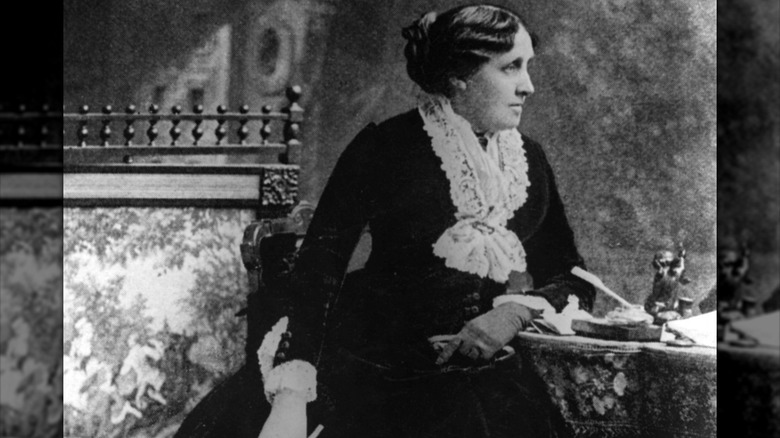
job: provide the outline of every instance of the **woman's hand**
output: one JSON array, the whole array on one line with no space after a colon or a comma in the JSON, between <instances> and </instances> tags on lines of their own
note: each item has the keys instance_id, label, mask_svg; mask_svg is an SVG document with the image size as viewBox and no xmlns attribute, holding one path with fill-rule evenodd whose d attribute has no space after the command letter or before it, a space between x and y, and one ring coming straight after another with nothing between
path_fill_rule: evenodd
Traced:
<instances>
[{"instance_id":1,"label":"woman's hand","mask_svg":"<svg viewBox=\"0 0 780 438\"><path fill-rule=\"evenodd\" d=\"M532 320L540 315L541 313L523 305L512 302L508 302L499 306L484 314L466 323L463 328L444 348L437 359L437 366L447 362L456 351L472 359L490 359L510 341Z\"/></svg>"},{"instance_id":2,"label":"woman's hand","mask_svg":"<svg viewBox=\"0 0 780 438\"><path fill-rule=\"evenodd\" d=\"M271 411L260 433L259 438L306 438L307 423L306 412L306 408L307 402L305 396L299 392L288 390L282 390L274 396Z\"/></svg>"}]
</instances>

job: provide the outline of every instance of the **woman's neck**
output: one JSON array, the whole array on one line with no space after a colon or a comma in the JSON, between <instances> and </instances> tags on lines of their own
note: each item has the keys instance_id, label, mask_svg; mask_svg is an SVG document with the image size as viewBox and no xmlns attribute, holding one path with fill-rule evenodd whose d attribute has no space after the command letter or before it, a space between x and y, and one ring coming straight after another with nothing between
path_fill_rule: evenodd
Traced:
<instances>
[{"instance_id":1,"label":"woman's neck","mask_svg":"<svg viewBox=\"0 0 780 438\"><path fill-rule=\"evenodd\" d=\"M488 145L488 133L486 132L480 132L474 131L474 133L479 143L483 150L486 150Z\"/></svg>"},{"instance_id":2,"label":"woman's neck","mask_svg":"<svg viewBox=\"0 0 780 438\"><path fill-rule=\"evenodd\" d=\"M448 100L453 111L453 112L469 123L472 129L478 136L481 134L489 137L491 133L489 129L480 125L480 117L479 113L474 111L474 109L466 105L456 97ZM477 110L481 112L481 109Z\"/></svg>"}]
</instances>

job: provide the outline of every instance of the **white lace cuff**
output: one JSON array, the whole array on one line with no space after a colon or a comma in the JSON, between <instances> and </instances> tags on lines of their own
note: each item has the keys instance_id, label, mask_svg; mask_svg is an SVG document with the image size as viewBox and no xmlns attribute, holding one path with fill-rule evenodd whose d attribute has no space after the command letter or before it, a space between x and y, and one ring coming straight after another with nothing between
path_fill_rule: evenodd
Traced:
<instances>
[{"instance_id":1,"label":"white lace cuff","mask_svg":"<svg viewBox=\"0 0 780 438\"><path fill-rule=\"evenodd\" d=\"M264 391L268 401L272 402L275 395L283 390L290 390L304 396L305 400L309 402L316 400L317 396L316 391L316 370L313 365L305 361L299 360L293 360L281 364L273 368L264 379Z\"/></svg>"},{"instance_id":2,"label":"white lace cuff","mask_svg":"<svg viewBox=\"0 0 780 438\"><path fill-rule=\"evenodd\" d=\"M289 319L285 316L278 321L264 337L262 342L257 352L260 370L264 380L265 380L273 367L273 362L280 343L281 342L282 334L287 330Z\"/></svg>"},{"instance_id":3,"label":"white lace cuff","mask_svg":"<svg viewBox=\"0 0 780 438\"><path fill-rule=\"evenodd\" d=\"M264 390L267 400L272 403L274 395L285 389L294 391L303 394L307 402L316 400L316 370L312 364L301 360L294 360L286 362L274 367L273 363L281 341L283 334L288 328L289 318L285 316L278 321L265 336L257 352L259 365L264 384Z\"/></svg>"}]
</instances>

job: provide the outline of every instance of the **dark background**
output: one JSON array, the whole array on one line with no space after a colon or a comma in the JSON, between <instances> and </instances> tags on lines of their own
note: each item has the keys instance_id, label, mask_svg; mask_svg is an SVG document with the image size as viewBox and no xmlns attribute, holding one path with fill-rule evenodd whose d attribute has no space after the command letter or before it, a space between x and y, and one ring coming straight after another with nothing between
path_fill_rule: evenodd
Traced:
<instances>
[{"instance_id":1,"label":"dark background","mask_svg":"<svg viewBox=\"0 0 780 438\"><path fill-rule=\"evenodd\" d=\"M545 145L555 167L586 261L604 271L627 269L637 278L618 292L634 284L646 290L650 278L649 263L652 250L683 238L700 256L701 285L710 285L716 222L718 238L733 235L746 236L755 248L755 276L767 291L778 282L779 188L778 47L778 2L755 0L717 0L717 123L714 127L713 96L714 2L678 2L557 2L555 6L514 2L537 27L544 43L534 78L537 89L522 128ZM180 33L150 32L158 28L174 28L188 11L174 6L172 14L161 14L155 8L169 7L171 2L83 1L65 1L65 22L58 9L23 2L5 6L3 73L0 103L12 107L22 102L32 107L43 102L69 106L87 102L125 104L134 92L102 72L116 73L137 62L137 73L148 69L144 62L163 63L160 48L169 47L173 53L185 51L188 43L170 40ZM303 85L319 85L306 106L314 121L306 127L308 178L304 187L309 198L315 199L336 158L347 142L368 120L380 120L413 104L414 89L403 74L399 28L422 12L455 4L451 2L350 2L333 6L319 31L334 61L317 60L316 72L298 72ZM19 220L29 225L16 235L4 229L3 238L15 244L48 239L50 245L58 246L57 219L29 221L24 210L9 216L1 209L3 225ZM220 21L240 20L247 2L226 2ZM115 37L111 46L100 32L113 24L115 29L129 29L133 38ZM191 8L206 10L205 28L213 27L208 1L197 1ZM44 290L41 300L55 300L61 289ZM86 78L89 86L67 87L69 81ZM717 220L713 213L715 175L717 179ZM5 336L10 315L4 313L1 328ZM716 170L715 166L713 134L718 141ZM630 260L614 248L629 248ZM620 277L613 276L609 285L620 285ZM55 328L62 321L55 318L48 323ZM152 35L158 40L144 40L141 34ZM63 51L70 60L63 69ZM633 47L620 52L622 43Z\"/></svg>"},{"instance_id":2,"label":"dark background","mask_svg":"<svg viewBox=\"0 0 780 438\"><path fill-rule=\"evenodd\" d=\"M722 0L718 2L718 235L721 241L730 236L747 240L757 253L753 255L754 276L759 284L756 291L762 298L779 284L780 258L778 251L780 240L780 104L780 3L749 0L730 1Z\"/></svg>"}]
</instances>

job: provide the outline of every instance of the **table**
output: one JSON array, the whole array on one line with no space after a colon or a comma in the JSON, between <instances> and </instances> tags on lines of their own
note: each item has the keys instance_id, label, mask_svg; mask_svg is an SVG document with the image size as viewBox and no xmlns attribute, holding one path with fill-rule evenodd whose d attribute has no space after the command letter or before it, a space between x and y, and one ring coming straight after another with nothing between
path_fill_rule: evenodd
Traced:
<instances>
[{"instance_id":1,"label":"table","mask_svg":"<svg viewBox=\"0 0 780 438\"><path fill-rule=\"evenodd\" d=\"M780 437L780 349L762 346L752 347L740 347L722 343L718 345L719 388L725 396L721 396L721 402L718 406L718 423L740 432L740 438L759 437Z\"/></svg>"},{"instance_id":2,"label":"table","mask_svg":"<svg viewBox=\"0 0 780 438\"><path fill-rule=\"evenodd\" d=\"M513 343L520 354L530 361L547 385L549 393L567 421L571 424L577 437L665 437L714 437L716 433L716 370L716 348L694 346L686 348L671 347L659 342L650 343L610 341L576 336L556 336L522 332Z\"/></svg>"}]
</instances>

